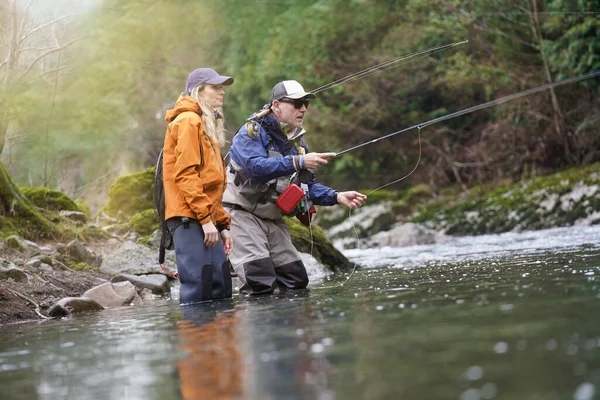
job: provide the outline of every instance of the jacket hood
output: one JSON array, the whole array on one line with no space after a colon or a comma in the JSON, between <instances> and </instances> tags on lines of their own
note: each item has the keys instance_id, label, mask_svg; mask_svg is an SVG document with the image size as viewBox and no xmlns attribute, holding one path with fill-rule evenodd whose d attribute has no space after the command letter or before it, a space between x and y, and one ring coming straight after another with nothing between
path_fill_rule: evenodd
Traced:
<instances>
[{"instance_id":1,"label":"jacket hood","mask_svg":"<svg viewBox=\"0 0 600 400\"><path fill-rule=\"evenodd\" d=\"M165 116L165 120L169 123L173 121L180 113L191 111L199 114L200 108L197 102L190 96L180 96L176 102L175 107L172 109L167 111Z\"/></svg>"}]
</instances>

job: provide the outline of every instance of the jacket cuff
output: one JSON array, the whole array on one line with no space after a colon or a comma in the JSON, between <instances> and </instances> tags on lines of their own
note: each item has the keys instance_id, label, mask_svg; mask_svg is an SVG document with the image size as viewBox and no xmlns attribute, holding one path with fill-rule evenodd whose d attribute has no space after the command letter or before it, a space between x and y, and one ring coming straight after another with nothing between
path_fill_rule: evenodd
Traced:
<instances>
[{"instance_id":1,"label":"jacket cuff","mask_svg":"<svg viewBox=\"0 0 600 400\"><path fill-rule=\"evenodd\" d=\"M332 196L333 204L336 205L334 204L339 204L337 198L338 193L339 193L338 191L334 191Z\"/></svg>"},{"instance_id":2,"label":"jacket cuff","mask_svg":"<svg viewBox=\"0 0 600 400\"><path fill-rule=\"evenodd\" d=\"M224 230L230 230L230 226L227 224L221 224L223 225L218 225L217 228L219 232L222 232Z\"/></svg>"},{"instance_id":3,"label":"jacket cuff","mask_svg":"<svg viewBox=\"0 0 600 400\"><path fill-rule=\"evenodd\" d=\"M199 217L198 220L201 225L210 221L210 214L208 214L203 217Z\"/></svg>"}]
</instances>

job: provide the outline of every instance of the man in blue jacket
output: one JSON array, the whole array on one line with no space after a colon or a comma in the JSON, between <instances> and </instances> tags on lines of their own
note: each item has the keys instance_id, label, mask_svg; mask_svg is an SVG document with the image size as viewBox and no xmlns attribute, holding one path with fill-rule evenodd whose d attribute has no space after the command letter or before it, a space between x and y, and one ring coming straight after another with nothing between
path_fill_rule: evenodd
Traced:
<instances>
[{"instance_id":1,"label":"man in blue jacket","mask_svg":"<svg viewBox=\"0 0 600 400\"><path fill-rule=\"evenodd\" d=\"M310 100L315 98L314 94L306 92L298 81L288 80L276 84L272 90L269 103L260 113L253 115L234 137L230 151L231 160L227 168L227 187L223 199L223 205L231 216L231 234L235 242L230 260L241 282L240 292L244 294L271 294L278 286L281 290L306 288L308 281L306 270L294 246L282 216L301 214L309 217L311 204L327 206L341 204L349 208L356 208L365 203L366 195L353 191L340 192L316 182L313 170L328 163L328 159L335 157L335 153L310 153L303 137L304 133L302 126Z\"/></svg>"}]
</instances>

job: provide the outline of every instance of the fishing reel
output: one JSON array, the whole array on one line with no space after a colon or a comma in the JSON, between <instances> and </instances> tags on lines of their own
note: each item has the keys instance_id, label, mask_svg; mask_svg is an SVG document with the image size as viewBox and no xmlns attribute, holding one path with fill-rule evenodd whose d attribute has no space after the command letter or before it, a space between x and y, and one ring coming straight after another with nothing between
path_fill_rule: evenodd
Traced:
<instances>
[{"instance_id":1,"label":"fishing reel","mask_svg":"<svg viewBox=\"0 0 600 400\"><path fill-rule=\"evenodd\" d=\"M267 115L271 112L270 104L266 104L261 111L249 117L246 121L246 127L247 133L250 137L255 138L260 135L260 125L257 120Z\"/></svg>"}]
</instances>

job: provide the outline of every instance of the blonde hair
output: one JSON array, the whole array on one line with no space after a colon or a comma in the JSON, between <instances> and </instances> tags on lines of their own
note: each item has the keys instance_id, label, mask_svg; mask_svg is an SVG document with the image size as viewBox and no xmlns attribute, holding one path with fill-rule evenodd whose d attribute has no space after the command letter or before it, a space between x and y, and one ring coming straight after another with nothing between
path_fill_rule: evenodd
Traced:
<instances>
[{"instance_id":1,"label":"blonde hair","mask_svg":"<svg viewBox=\"0 0 600 400\"><path fill-rule=\"evenodd\" d=\"M191 97L199 104L204 125L204 132L212 141L217 143L221 149L226 143L225 137L224 120L223 112L221 107L215 109L206 102L202 95L202 92L206 86L206 84L201 84L191 90ZM217 112L221 116L217 119Z\"/></svg>"}]
</instances>

